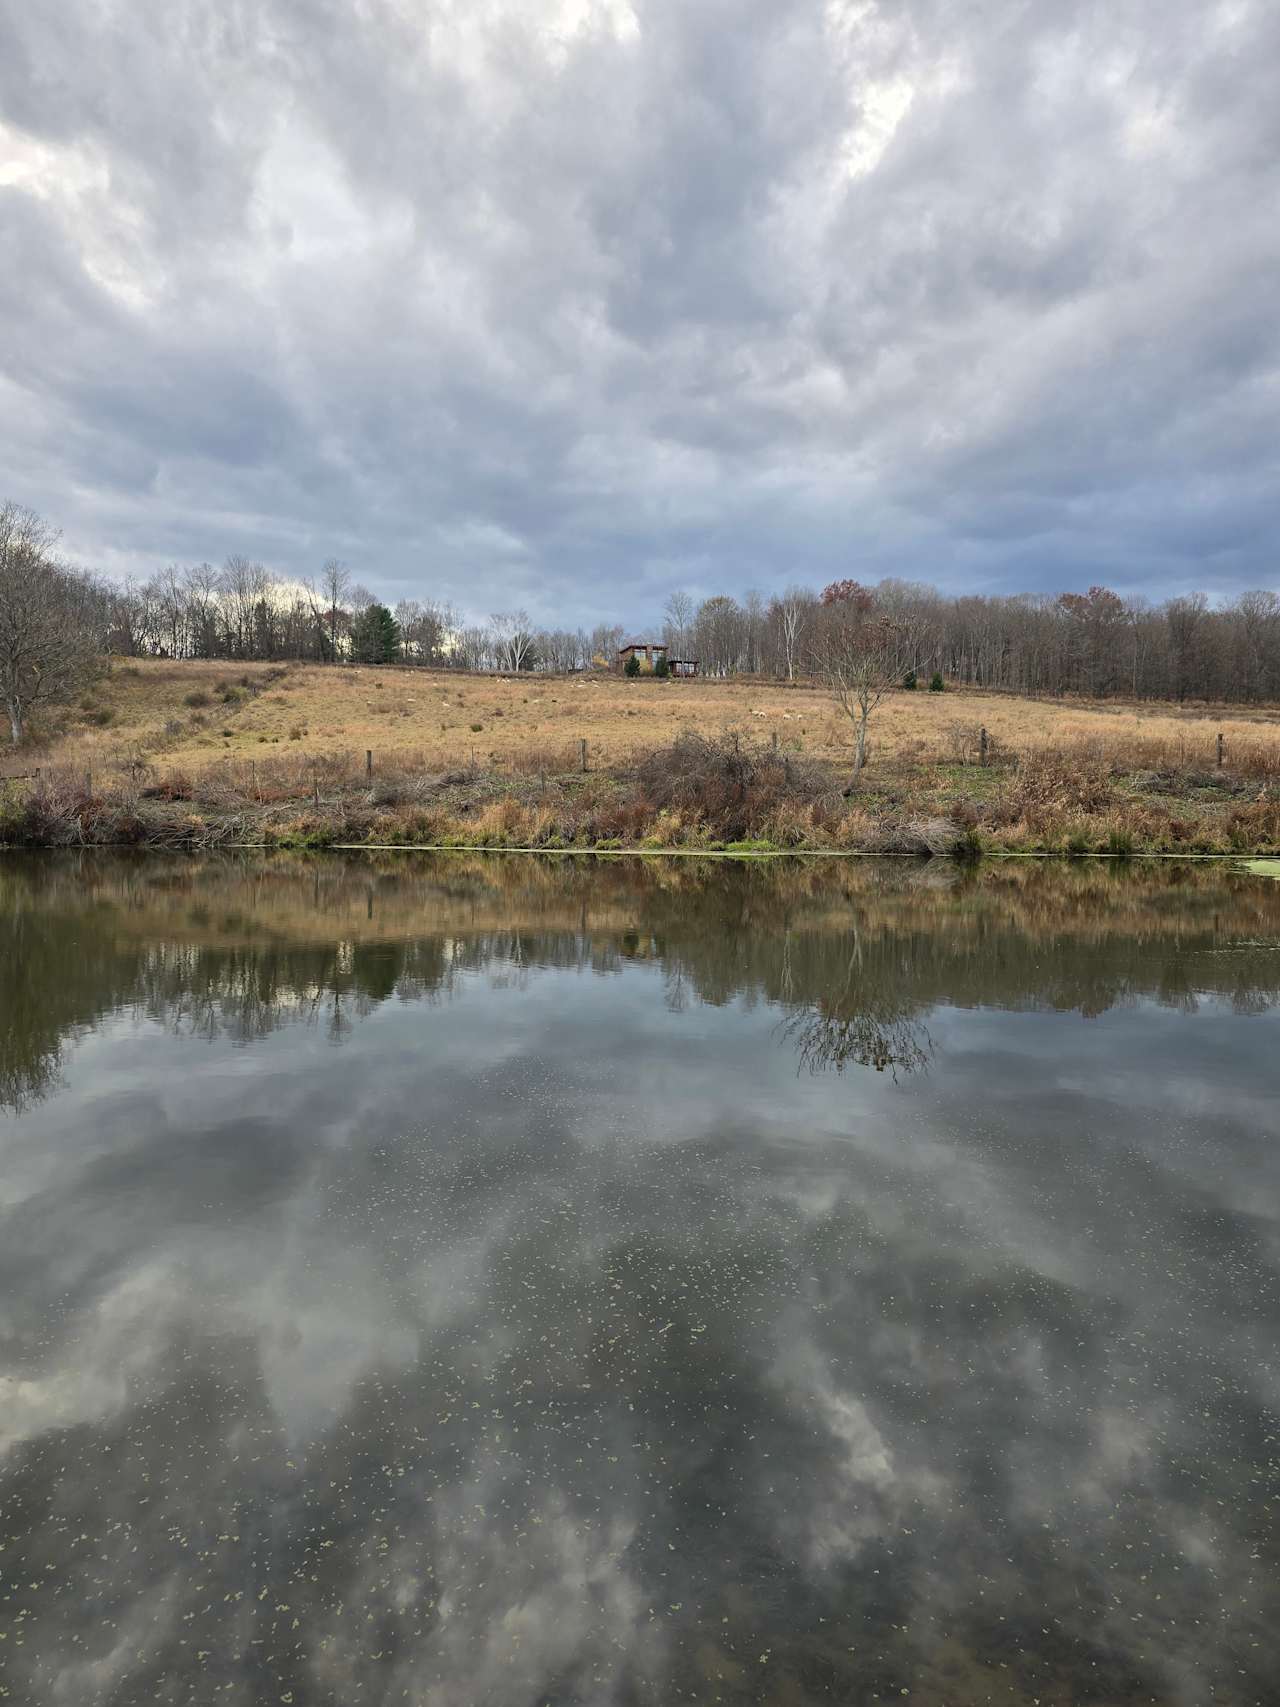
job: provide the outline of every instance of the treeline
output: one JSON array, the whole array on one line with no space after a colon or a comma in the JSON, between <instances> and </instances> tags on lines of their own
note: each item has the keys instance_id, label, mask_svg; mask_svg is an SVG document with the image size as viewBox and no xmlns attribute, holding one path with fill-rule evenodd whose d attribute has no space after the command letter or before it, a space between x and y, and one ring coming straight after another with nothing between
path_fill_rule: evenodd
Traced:
<instances>
[{"instance_id":1,"label":"treeline","mask_svg":"<svg viewBox=\"0 0 1280 1707\"><path fill-rule=\"evenodd\" d=\"M1081 594L952 597L921 583L884 579L872 588L842 580L819 591L795 586L778 595L713 596L698 603L681 591L668 598L661 623L637 631L606 623L592 628L537 628L522 609L496 613L485 623L466 623L445 600L411 599L388 609L333 559L312 579L285 579L249 557L232 556L222 565L168 566L144 582L113 583L75 570L55 556L56 534L32 513L10 504L0 508L0 688L15 739L35 701L65 696L69 683L86 672L86 648L135 656L252 661L393 662L466 670L570 672L616 666L624 638L665 642L672 657L696 660L703 674L719 677L747 674L786 679L818 674L831 622L860 605L909 635L916 677L1031 694L1260 703L1280 700L1280 595L1257 589L1215 607L1201 594L1181 595L1156 605L1096 586Z\"/></svg>"},{"instance_id":2,"label":"treeline","mask_svg":"<svg viewBox=\"0 0 1280 1707\"><path fill-rule=\"evenodd\" d=\"M940 673L948 682L1027 694L1257 702L1280 700L1280 597L1268 590L1251 591L1218 608L1199 593L1178 597L1156 605L1096 586L1081 595L949 596L927 585L889 579L867 588L852 580L833 583L820 592L794 587L768 600L750 593L742 601L719 595L696 606L678 594L668 602L662 637L677 655L698 657L703 671L717 676L745 672L790 679L818 669L831 614L856 603L890 620L911 636L918 679Z\"/></svg>"},{"instance_id":3,"label":"treeline","mask_svg":"<svg viewBox=\"0 0 1280 1707\"><path fill-rule=\"evenodd\" d=\"M556 629L536 628L524 611L497 613L487 623L466 625L445 601L407 600L388 610L336 563L326 564L317 583L282 580L259 563L233 556L223 566L169 567L145 583L113 590L109 644L121 654L249 660L407 662L447 669L568 672L615 664L623 638L663 641L673 657L696 659L705 675L751 674L791 680L814 671L829 610L854 598L906 627L914 639L919 677L940 673L949 682L1032 694L1260 702L1280 699L1280 596L1269 590L1250 591L1219 607L1196 593L1157 603L1122 597L1103 587L1063 595L951 596L923 584L888 579L867 588L846 580L819 591L794 587L779 595L714 596L698 603L682 593L671 595L660 624L631 634L620 625Z\"/></svg>"}]
</instances>

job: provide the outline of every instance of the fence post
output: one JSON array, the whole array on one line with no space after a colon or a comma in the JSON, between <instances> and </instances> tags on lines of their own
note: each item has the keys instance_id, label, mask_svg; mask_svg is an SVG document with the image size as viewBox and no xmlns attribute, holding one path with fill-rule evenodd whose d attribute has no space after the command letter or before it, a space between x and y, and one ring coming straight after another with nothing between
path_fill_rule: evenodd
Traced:
<instances>
[{"instance_id":1,"label":"fence post","mask_svg":"<svg viewBox=\"0 0 1280 1707\"><path fill-rule=\"evenodd\" d=\"M373 772L373 755L372 750L366 750L366 780L371 779Z\"/></svg>"},{"instance_id":2,"label":"fence post","mask_svg":"<svg viewBox=\"0 0 1280 1707\"><path fill-rule=\"evenodd\" d=\"M92 797L92 769L87 769L85 775L85 790L87 799Z\"/></svg>"},{"instance_id":3,"label":"fence post","mask_svg":"<svg viewBox=\"0 0 1280 1707\"><path fill-rule=\"evenodd\" d=\"M988 733L984 725L980 730L980 739L979 743L980 753L980 764L985 767L988 763L989 743Z\"/></svg>"},{"instance_id":4,"label":"fence post","mask_svg":"<svg viewBox=\"0 0 1280 1707\"><path fill-rule=\"evenodd\" d=\"M320 797L318 779L318 767L313 763L313 803L318 808L320 804Z\"/></svg>"},{"instance_id":5,"label":"fence post","mask_svg":"<svg viewBox=\"0 0 1280 1707\"><path fill-rule=\"evenodd\" d=\"M586 738L580 738L580 768L584 774L588 768L588 748Z\"/></svg>"},{"instance_id":6,"label":"fence post","mask_svg":"<svg viewBox=\"0 0 1280 1707\"><path fill-rule=\"evenodd\" d=\"M1224 756L1225 740L1223 732L1219 732L1217 736L1217 765L1220 769L1224 763Z\"/></svg>"},{"instance_id":7,"label":"fence post","mask_svg":"<svg viewBox=\"0 0 1280 1707\"><path fill-rule=\"evenodd\" d=\"M778 734L776 729L771 731L771 750L776 754L778 750Z\"/></svg>"}]
</instances>

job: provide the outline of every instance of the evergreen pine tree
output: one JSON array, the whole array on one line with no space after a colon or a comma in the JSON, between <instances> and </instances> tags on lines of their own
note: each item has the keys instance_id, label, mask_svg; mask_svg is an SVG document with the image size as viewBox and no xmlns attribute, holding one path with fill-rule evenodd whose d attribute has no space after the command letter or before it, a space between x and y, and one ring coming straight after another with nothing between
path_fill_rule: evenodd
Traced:
<instances>
[{"instance_id":1,"label":"evergreen pine tree","mask_svg":"<svg viewBox=\"0 0 1280 1707\"><path fill-rule=\"evenodd\" d=\"M358 614L351 624L352 657L356 662L382 664L393 662L399 657L400 637L399 627L390 611L385 605L374 603Z\"/></svg>"}]
</instances>

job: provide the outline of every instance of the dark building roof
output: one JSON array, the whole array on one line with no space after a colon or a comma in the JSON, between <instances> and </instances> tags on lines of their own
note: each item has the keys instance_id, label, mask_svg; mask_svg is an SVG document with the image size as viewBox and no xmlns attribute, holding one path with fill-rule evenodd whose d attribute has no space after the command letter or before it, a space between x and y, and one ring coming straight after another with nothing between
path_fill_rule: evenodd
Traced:
<instances>
[{"instance_id":1,"label":"dark building roof","mask_svg":"<svg viewBox=\"0 0 1280 1707\"><path fill-rule=\"evenodd\" d=\"M657 649L666 650L666 643L658 640L632 639L624 639L619 646L620 651L636 649Z\"/></svg>"}]
</instances>

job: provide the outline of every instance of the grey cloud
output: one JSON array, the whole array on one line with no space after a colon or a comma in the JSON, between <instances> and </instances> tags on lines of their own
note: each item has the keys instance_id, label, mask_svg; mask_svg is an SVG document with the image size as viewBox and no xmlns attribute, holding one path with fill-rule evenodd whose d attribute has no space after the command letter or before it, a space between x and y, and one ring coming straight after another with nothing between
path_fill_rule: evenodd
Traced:
<instances>
[{"instance_id":1,"label":"grey cloud","mask_svg":"<svg viewBox=\"0 0 1280 1707\"><path fill-rule=\"evenodd\" d=\"M684 581L702 592L825 578L838 567L1002 588L1082 585L1103 575L1128 588L1234 590L1274 576L1277 332L1266 283L1280 264L1280 128L1271 87L1280 22L1263 0L1213 7L1142 0L1077 8L786 0L691 7L673 0L561 0L558 5L304 6L290 0L231 10L159 2L104 9L11 7L0 25L0 207L9 239L0 266L4 435L0 487L59 519L79 554L119 572L244 549L305 573L334 551L389 594L427 587L479 612L516 595L541 615L619 616Z\"/></svg>"}]
</instances>

